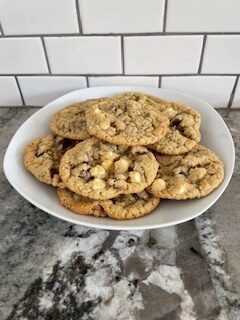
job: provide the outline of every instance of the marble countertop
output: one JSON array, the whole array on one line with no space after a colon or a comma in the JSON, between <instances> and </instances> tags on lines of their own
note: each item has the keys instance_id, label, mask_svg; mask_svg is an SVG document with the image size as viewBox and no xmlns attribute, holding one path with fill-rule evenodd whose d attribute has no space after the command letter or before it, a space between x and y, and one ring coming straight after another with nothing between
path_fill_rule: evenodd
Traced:
<instances>
[{"instance_id":1,"label":"marble countertop","mask_svg":"<svg viewBox=\"0 0 240 320\"><path fill-rule=\"evenodd\" d=\"M1 169L0 178L0 319L41 320L55 319L98 320L195 320L240 320L240 162L240 110L219 110L231 131L235 141L237 162L231 183L221 198L205 213L195 220L177 226L147 231L127 231L122 232L91 229L64 222L47 214L36 208L21 197L7 182ZM31 108L0 108L0 157L2 162L5 150L14 132L37 109Z\"/></svg>"}]
</instances>

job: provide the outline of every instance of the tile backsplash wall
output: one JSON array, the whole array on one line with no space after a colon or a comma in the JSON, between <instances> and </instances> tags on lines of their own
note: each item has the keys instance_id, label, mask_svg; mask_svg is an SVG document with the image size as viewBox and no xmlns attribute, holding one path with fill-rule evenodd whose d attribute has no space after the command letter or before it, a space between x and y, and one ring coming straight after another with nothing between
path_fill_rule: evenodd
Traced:
<instances>
[{"instance_id":1,"label":"tile backsplash wall","mask_svg":"<svg viewBox=\"0 0 240 320\"><path fill-rule=\"evenodd\" d=\"M0 106L41 106L70 91L86 87L110 85L134 85L149 86L173 89L192 94L207 101L215 107L225 107L240 108L240 18L240 0L86 0L0 0Z\"/></svg>"}]
</instances>

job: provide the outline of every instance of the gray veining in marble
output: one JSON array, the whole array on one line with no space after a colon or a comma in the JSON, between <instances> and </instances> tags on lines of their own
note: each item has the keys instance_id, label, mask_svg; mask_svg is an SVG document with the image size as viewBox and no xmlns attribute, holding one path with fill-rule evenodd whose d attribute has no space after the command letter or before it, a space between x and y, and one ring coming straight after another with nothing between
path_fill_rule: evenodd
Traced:
<instances>
[{"instance_id":1,"label":"gray veining in marble","mask_svg":"<svg viewBox=\"0 0 240 320\"><path fill-rule=\"evenodd\" d=\"M240 174L240 111L220 111L231 131L235 140L237 162L233 178L229 186L217 203L198 219L173 227L148 231L117 232L91 229L66 223L51 216L34 207L20 196L7 182L1 169L0 176L0 288L0 319L40 320L44 319L123 320L195 320L240 320L240 253L240 235L239 231L240 221L239 208ZM21 108L1 108L0 113L0 161L14 131L37 109Z\"/></svg>"}]
</instances>

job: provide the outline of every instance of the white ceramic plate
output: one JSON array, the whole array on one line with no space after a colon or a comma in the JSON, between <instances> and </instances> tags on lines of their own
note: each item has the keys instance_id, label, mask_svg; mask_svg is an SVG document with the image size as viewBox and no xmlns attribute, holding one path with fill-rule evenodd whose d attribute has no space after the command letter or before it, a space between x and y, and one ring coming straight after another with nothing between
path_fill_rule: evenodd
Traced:
<instances>
[{"instance_id":1,"label":"white ceramic plate","mask_svg":"<svg viewBox=\"0 0 240 320\"><path fill-rule=\"evenodd\" d=\"M23 124L17 131L11 141L6 152L4 162L4 171L7 178L13 187L25 198L35 206L56 217L73 223L92 227L116 230L141 229L148 229L174 225L195 218L205 211L214 204L224 191L230 180L234 167L235 156L233 140L227 127L220 115L207 103L194 97L177 92L163 89L140 87L117 87L100 87L78 90L63 96L42 108L34 114L27 120ZM185 103L190 105L200 113L202 118L201 132L202 136L201 144L213 150L223 161L225 168L225 178L221 185L213 192L208 196L200 199L183 201L176 201L162 200L159 207L152 213L139 219L127 221L118 221L107 218L102 219L84 215L77 215L66 209L59 204L55 189L43 183L38 182L24 167L23 162L23 154L25 146L31 141L36 138L50 133L49 124L52 117L58 110L71 103L91 98L95 98L113 95L124 91L138 91L148 93L162 98L167 100Z\"/></svg>"}]
</instances>

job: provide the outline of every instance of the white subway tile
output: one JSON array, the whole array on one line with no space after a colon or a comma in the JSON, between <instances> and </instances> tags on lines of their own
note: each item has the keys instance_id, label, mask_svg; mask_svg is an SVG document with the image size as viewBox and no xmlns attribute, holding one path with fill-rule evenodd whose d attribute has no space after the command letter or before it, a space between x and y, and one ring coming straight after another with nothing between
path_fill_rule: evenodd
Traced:
<instances>
[{"instance_id":1,"label":"white subway tile","mask_svg":"<svg viewBox=\"0 0 240 320\"><path fill-rule=\"evenodd\" d=\"M240 32L240 21L239 17L240 7L240 0L180 0L168 0L167 17L166 31L171 32Z\"/></svg>"},{"instance_id":2,"label":"white subway tile","mask_svg":"<svg viewBox=\"0 0 240 320\"><path fill-rule=\"evenodd\" d=\"M48 71L41 40L38 38L0 38L0 74L15 74L20 73L24 74L33 73L47 73Z\"/></svg>"},{"instance_id":3,"label":"white subway tile","mask_svg":"<svg viewBox=\"0 0 240 320\"><path fill-rule=\"evenodd\" d=\"M224 36L208 36L207 39L206 44L203 61L202 73L240 73L240 36L236 35L226 35Z\"/></svg>"},{"instance_id":4,"label":"white subway tile","mask_svg":"<svg viewBox=\"0 0 240 320\"><path fill-rule=\"evenodd\" d=\"M125 57L125 70L127 74L167 74L190 73L197 72L199 64L201 50L203 37L201 36L146 36L144 37L127 37L124 39Z\"/></svg>"},{"instance_id":5,"label":"white subway tile","mask_svg":"<svg viewBox=\"0 0 240 320\"><path fill-rule=\"evenodd\" d=\"M117 76L113 77L109 76L110 77L89 77L89 85L92 86L98 86L125 85L146 86L158 87L159 78L157 77L148 77L128 76Z\"/></svg>"},{"instance_id":6,"label":"white subway tile","mask_svg":"<svg viewBox=\"0 0 240 320\"><path fill-rule=\"evenodd\" d=\"M16 81L14 77L6 76L2 76L4 77L0 77L0 106L21 106L22 104L22 102L20 94L17 86Z\"/></svg>"},{"instance_id":7,"label":"white subway tile","mask_svg":"<svg viewBox=\"0 0 240 320\"><path fill-rule=\"evenodd\" d=\"M22 1L16 0L6 0L0 2L0 17L5 35L17 35L22 34L26 35L31 34L41 34L70 33L79 32L78 27L76 9L74 0L44 0L38 1L26 0Z\"/></svg>"},{"instance_id":8,"label":"white subway tile","mask_svg":"<svg viewBox=\"0 0 240 320\"><path fill-rule=\"evenodd\" d=\"M147 32L158 32L162 31L164 8L164 0L147 0L149 1L141 0L96 0L79 0L80 13L82 20L84 33L124 33Z\"/></svg>"},{"instance_id":9,"label":"white subway tile","mask_svg":"<svg viewBox=\"0 0 240 320\"><path fill-rule=\"evenodd\" d=\"M185 77L162 77L162 88L176 90L187 93L202 99L209 103L215 107L227 107L234 84L236 77L230 76L189 76Z\"/></svg>"},{"instance_id":10,"label":"white subway tile","mask_svg":"<svg viewBox=\"0 0 240 320\"><path fill-rule=\"evenodd\" d=\"M23 76L18 78L21 90L23 94L24 100L26 105L37 106L42 106L63 95L69 92L82 88L86 87L86 82L85 77L63 77L39 76L41 77L33 76Z\"/></svg>"},{"instance_id":11,"label":"white subway tile","mask_svg":"<svg viewBox=\"0 0 240 320\"><path fill-rule=\"evenodd\" d=\"M51 38L45 38L45 41L51 69L53 73L67 73L78 74L76 73L85 74L97 74L101 73L106 74L117 73L121 73L121 48L120 37L55 37Z\"/></svg>"},{"instance_id":12,"label":"white subway tile","mask_svg":"<svg viewBox=\"0 0 240 320\"><path fill-rule=\"evenodd\" d=\"M235 93L232 105L232 108L240 108L240 81L238 78L238 82Z\"/></svg>"}]
</instances>

